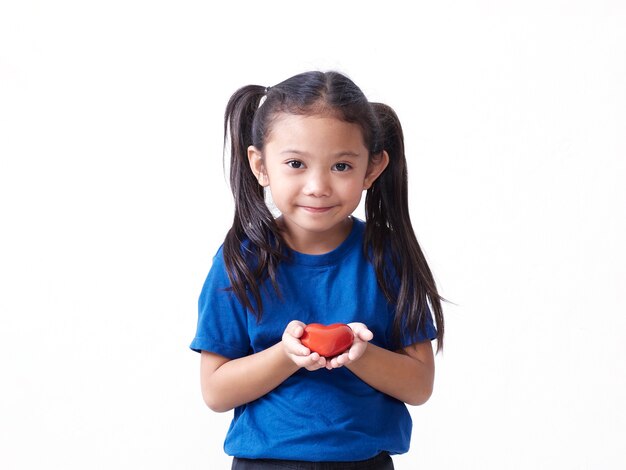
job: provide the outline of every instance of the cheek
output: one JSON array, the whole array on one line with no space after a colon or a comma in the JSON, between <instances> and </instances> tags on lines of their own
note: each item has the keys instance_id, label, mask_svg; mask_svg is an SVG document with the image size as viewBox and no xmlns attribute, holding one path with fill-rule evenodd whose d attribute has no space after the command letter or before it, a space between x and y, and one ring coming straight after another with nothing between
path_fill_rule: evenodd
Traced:
<instances>
[{"instance_id":1,"label":"cheek","mask_svg":"<svg viewBox=\"0 0 626 470\"><path fill-rule=\"evenodd\" d=\"M278 183L270 184L269 191L270 189L271 198L276 205L280 205L284 204L290 200L295 196L296 191L293 187L293 185L286 184L283 182Z\"/></svg>"},{"instance_id":2,"label":"cheek","mask_svg":"<svg viewBox=\"0 0 626 470\"><path fill-rule=\"evenodd\" d=\"M346 197L359 198L361 197L363 189L364 181L363 179L356 178L342 185L342 191Z\"/></svg>"}]
</instances>

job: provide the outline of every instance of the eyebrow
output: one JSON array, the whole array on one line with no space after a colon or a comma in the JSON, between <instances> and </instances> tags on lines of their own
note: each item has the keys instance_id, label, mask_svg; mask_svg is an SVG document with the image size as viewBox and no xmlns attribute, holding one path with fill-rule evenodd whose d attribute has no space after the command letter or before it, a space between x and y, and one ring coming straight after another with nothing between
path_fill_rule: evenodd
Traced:
<instances>
[{"instance_id":1,"label":"eyebrow","mask_svg":"<svg viewBox=\"0 0 626 470\"><path fill-rule=\"evenodd\" d=\"M331 155L336 158L347 157L359 157L361 154L351 151L348 150L344 151L340 151ZM281 155L286 154L294 154L304 156L309 156L309 153L295 149L287 149L280 152Z\"/></svg>"}]
</instances>

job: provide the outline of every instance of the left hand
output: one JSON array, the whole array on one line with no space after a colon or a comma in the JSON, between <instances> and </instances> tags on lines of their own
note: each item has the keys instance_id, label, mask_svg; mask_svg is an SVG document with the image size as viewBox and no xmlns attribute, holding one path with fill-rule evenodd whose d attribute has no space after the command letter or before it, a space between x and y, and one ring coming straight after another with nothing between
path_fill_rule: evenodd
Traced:
<instances>
[{"instance_id":1,"label":"left hand","mask_svg":"<svg viewBox=\"0 0 626 470\"><path fill-rule=\"evenodd\" d=\"M349 350L337 356L326 361L325 367L330 370L334 368L338 368L351 363L359 359L364 353L367 347L369 341L373 339L373 333L368 329L366 325L362 323L355 322L347 324L352 330L354 334L354 340L352 345Z\"/></svg>"}]
</instances>

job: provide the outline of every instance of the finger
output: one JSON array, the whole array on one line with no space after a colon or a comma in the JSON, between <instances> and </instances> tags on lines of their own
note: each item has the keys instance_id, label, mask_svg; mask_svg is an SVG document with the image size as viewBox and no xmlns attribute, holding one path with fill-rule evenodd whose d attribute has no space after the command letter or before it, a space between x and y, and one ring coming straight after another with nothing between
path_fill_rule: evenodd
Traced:
<instances>
[{"instance_id":1,"label":"finger","mask_svg":"<svg viewBox=\"0 0 626 470\"><path fill-rule=\"evenodd\" d=\"M320 369L324 369L322 368L328 367L328 363L327 363L325 358L321 357L315 364L315 370Z\"/></svg>"},{"instance_id":2,"label":"finger","mask_svg":"<svg viewBox=\"0 0 626 470\"><path fill-rule=\"evenodd\" d=\"M309 349L303 345L300 341L289 334L285 334L283 338L283 342L286 350L289 353L300 356L309 356L311 353Z\"/></svg>"},{"instance_id":3,"label":"finger","mask_svg":"<svg viewBox=\"0 0 626 470\"><path fill-rule=\"evenodd\" d=\"M358 322L354 322L348 324L353 331L356 338L360 339L364 341L370 341L373 337L373 333L369 330L365 324Z\"/></svg>"},{"instance_id":4,"label":"finger","mask_svg":"<svg viewBox=\"0 0 626 470\"><path fill-rule=\"evenodd\" d=\"M338 358L342 356L338 356L333 358L329 361L330 363L331 369L334 368L339 368L343 366L343 363L340 362Z\"/></svg>"},{"instance_id":5,"label":"finger","mask_svg":"<svg viewBox=\"0 0 626 470\"><path fill-rule=\"evenodd\" d=\"M289 323L287 330L292 336L296 338L300 338L304 332L304 330L305 324L297 320L294 320Z\"/></svg>"},{"instance_id":6,"label":"finger","mask_svg":"<svg viewBox=\"0 0 626 470\"><path fill-rule=\"evenodd\" d=\"M339 366L342 366L346 364L350 361L349 353L344 353L336 357L336 361Z\"/></svg>"},{"instance_id":7,"label":"finger","mask_svg":"<svg viewBox=\"0 0 626 470\"><path fill-rule=\"evenodd\" d=\"M324 357L320 357L318 353L313 353L305 359L306 365L306 369L310 371L317 370L326 366L326 362Z\"/></svg>"},{"instance_id":8,"label":"finger","mask_svg":"<svg viewBox=\"0 0 626 470\"><path fill-rule=\"evenodd\" d=\"M365 341L369 341L373 339L373 334L370 330L365 327L364 328L358 331L358 335L361 340Z\"/></svg>"},{"instance_id":9,"label":"finger","mask_svg":"<svg viewBox=\"0 0 626 470\"><path fill-rule=\"evenodd\" d=\"M354 361L362 356L364 352L367 345L367 342L363 343L357 344L351 348L348 352L348 356L349 360Z\"/></svg>"}]
</instances>

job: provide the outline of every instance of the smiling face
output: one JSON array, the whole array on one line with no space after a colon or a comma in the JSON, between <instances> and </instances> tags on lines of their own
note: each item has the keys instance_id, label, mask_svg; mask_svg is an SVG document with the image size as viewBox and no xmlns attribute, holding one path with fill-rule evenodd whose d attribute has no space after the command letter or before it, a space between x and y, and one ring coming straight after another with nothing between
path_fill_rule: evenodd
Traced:
<instances>
[{"instance_id":1,"label":"smiling face","mask_svg":"<svg viewBox=\"0 0 626 470\"><path fill-rule=\"evenodd\" d=\"M351 224L349 217L358 206L364 189L368 189L387 164L388 158L385 152L370 161L359 126L330 116L281 114L274 120L263 151L251 146L248 151L251 168L262 186L270 187L274 203L282 215L279 220L287 243L295 250L305 253L320 253L331 251L345 239L350 230Z\"/></svg>"}]
</instances>

